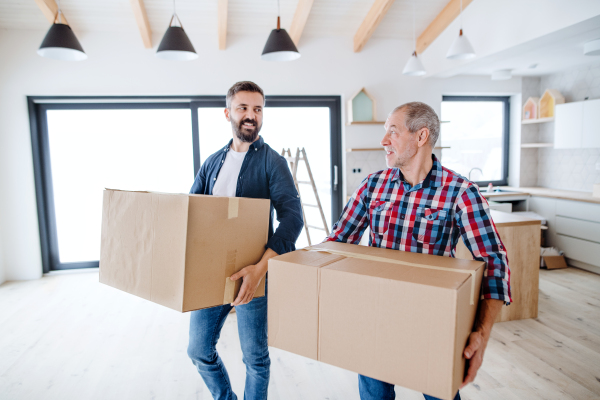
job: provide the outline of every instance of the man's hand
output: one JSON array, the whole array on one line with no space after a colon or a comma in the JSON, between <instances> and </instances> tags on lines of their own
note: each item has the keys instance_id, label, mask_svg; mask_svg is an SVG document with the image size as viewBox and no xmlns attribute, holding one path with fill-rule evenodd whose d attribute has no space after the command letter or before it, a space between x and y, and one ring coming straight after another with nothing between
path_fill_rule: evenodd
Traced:
<instances>
[{"instance_id":1,"label":"man's hand","mask_svg":"<svg viewBox=\"0 0 600 400\"><path fill-rule=\"evenodd\" d=\"M246 304L252 300L257 289L262 279L266 275L268 268L268 260L273 257L278 255L276 252L269 248L268 248L259 262L255 265L250 265L244 268L230 277L233 282L241 278L243 279L238 295L232 304L230 305L235 306Z\"/></svg>"},{"instance_id":2,"label":"man's hand","mask_svg":"<svg viewBox=\"0 0 600 400\"><path fill-rule=\"evenodd\" d=\"M469 340L467 346L464 351L464 356L467 360L468 370L466 375L460 388L462 388L474 380L478 371L482 364L485 350L487 346L487 341L481 332L472 332L469 337Z\"/></svg>"},{"instance_id":3,"label":"man's hand","mask_svg":"<svg viewBox=\"0 0 600 400\"><path fill-rule=\"evenodd\" d=\"M483 358L495 319L503 304L502 300L486 299L481 302L477 319L475 325L475 330L470 334L468 342L463 354L468 361L468 368L467 373L460 388L461 389L476 378L477 373L483 362Z\"/></svg>"}]
</instances>

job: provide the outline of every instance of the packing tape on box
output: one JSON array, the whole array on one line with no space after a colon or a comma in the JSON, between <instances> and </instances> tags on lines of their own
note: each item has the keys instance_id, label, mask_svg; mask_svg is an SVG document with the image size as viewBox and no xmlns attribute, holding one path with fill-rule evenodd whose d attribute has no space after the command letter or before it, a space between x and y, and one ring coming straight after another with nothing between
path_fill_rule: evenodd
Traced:
<instances>
[{"instance_id":1,"label":"packing tape on box","mask_svg":"<svg viewBox=\"0 0 600 400\"><path fill-rule=\"evenodd\" d=\"M228 209L228 219L237 218L238 216L239 200L240 199L235 197L231 197L229 198Z\"/></svg>"},{"instance_id":2,"label":"packing tape on box","mask_svg":"<svg viewBox=\"0 0 600 400\"><path fill-rule=\"evenodd\" d=\"M225 270L227 275L225 283L224 292L224 297L223 304L228 304L232 303L235 299L236 284L239 284L239 282L233 281L229 278L235 271L235 266L237 253L237 249L227 251Z\"/></svg>"},{"instance_id":3,"label":"packing tape on box","mask_svg":"<svg viewBox=\"0 0 600 400\"><path fill-rule=\"evenodd\" d=\"M470 305L475 305L475 293L476 275L477 271L455 269L408 262L381 257L365 255L330 249L326 249L310 246L303 249L309 251L324 252L332 254L339 255L351 258L362 259L370 261L398 264L415 267L451 272L467 273L471 275L471 288Z\"/></svg>"}]
</instances>

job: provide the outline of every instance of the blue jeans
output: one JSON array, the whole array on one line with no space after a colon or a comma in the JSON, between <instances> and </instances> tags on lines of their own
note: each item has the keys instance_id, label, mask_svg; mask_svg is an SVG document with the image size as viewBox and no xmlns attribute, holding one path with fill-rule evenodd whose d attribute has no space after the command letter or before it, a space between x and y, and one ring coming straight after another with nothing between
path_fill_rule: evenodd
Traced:
<instances>
[{"instance_id":1,"label":"blue jeans","mask_svg":"<svg viewBox=\"0 0 600 400\"><path fill-rule=\"evenodd\" d=\"M188 354L200 374L215 400L237 400L237 396L233 392L227 371L216 350L216 346L222 327L232 307L228 304L191 312L189 337ZM270 363L267 334L267 295L263 297L256 298L247 304L236 307L238 330L243 356L243 361L246 366L246 376L244 396L244 400L260 400L267 399L268 388L270 373Z\"/></svg>"},{"instance_id":2,"label":"blue jeans","mask_svg":"<svg viewBox=\"0 0 600 400\"><path fill-rule=\"evenodd\" d=\"M359 391L361 400L394 400L395 396L394 385L361 375L359 375ZM425 400L439 400L439 399L424 394ZM458 391L453 400L462 400Z\"/></svg>"}]
</instances>

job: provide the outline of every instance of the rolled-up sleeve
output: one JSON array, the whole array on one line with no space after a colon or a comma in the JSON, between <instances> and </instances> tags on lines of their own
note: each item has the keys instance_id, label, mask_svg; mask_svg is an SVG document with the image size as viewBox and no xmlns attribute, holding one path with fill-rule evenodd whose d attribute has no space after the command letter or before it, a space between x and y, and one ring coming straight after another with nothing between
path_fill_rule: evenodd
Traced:
<instances>
[{"instance_id":1,"label":"rolled-up sleeve","mask_svg":"<svg viewBox=\"0 0 600 400\"><path fill-rule=\"evenodd\" d=\"M368 224L368 208L365 201L369 179L365 178L360 186L354 193L344 208L340 218L334 225L331 233L326 241L334 241L355 244L359 244L362 236Z\"/></svg>"},{"instance_id":2,"label":"rolled-up sleeve","mask_svg":"<svg viewBox=\"0 0 600 400\"><path fill-rule=\"evenodd\" d=\"M495 299L502 300L507 304L511 304L510 275L507 253L491 217L490 210L487 202L474 185L469 185L457 199L455 211L455 220L460 230L460 234L466 246L476 260L486 262L482 282L481 299Z\"/></svg>"},{"instance_id":3,"label":"rolled-up sleeve","mask_svg":"<svg viewBox=\"0 0 600 400\"><path fill-rule=\"evenodd\" d=\"M295 243L299 236L304 225L300 200L290 171L286 161L282 156L274 158L268 171L270 198L276 211L279 224L273 235L268 241L266 247L271 249L280 255L290 252L295 250Z\"/></svg>"}]
</instances>

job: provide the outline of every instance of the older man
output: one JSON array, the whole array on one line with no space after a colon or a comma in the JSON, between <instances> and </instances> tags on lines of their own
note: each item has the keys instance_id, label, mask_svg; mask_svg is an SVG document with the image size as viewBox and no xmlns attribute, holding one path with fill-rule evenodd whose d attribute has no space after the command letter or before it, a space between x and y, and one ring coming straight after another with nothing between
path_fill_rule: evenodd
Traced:
<instances>
[{"instance_id":1,"label":"older man","mask_svg":"<svg viewBox=\"0 0 600 400\"><path fill-rule=\"evenodd\" d=\"M458 174L443 167L432 152L439 135L440 125L438 116L430 106L419 102L411 102L395 108L388 117L385 126L385 134L381 143L386 152L386 163L389 168L369 175L353 195L327 240L358 244L367 225L371 228L370 246L443 256L454 257L456 245L461 237L476 260L487 262L483 277L479 310L474 328L464 352L465 357L468 361L468 370L461 387L473 381L481 364L494 321L503 304L510 304L510 274L506 252L492 220L487 202L479 192L477 186ZM362 400L389 400L395 398L394 385L364 376L359 375L359 392ZM461 399L458 392L454 400ZM425 394L426 399L436 399Z\"/></svg>"}]
</instances>

